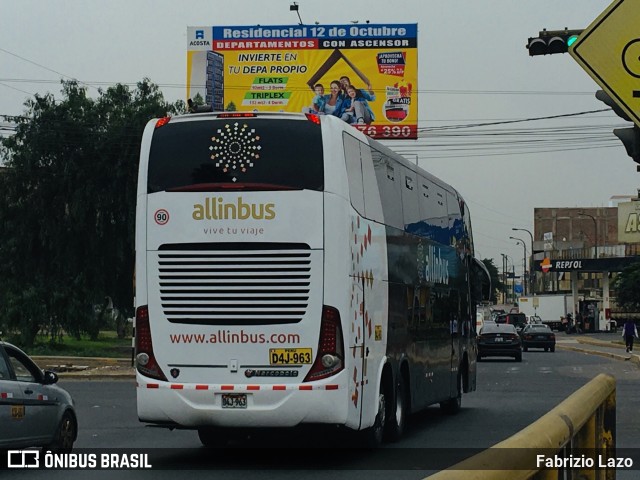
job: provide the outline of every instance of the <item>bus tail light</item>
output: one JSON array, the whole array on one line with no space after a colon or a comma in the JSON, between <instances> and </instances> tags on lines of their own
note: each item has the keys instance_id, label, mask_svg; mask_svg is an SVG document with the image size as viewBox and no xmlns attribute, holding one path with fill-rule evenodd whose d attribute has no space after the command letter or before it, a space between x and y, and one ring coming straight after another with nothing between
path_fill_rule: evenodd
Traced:
<instances>
[{"instance_id":1,"label":"bus tail light","mask_svg":"<svg viewBox=\"0 0 640 480\"><path fill-rule=\"evenodd\" d=\"M136 314L135 335L136 359L136 367L139 373L151 378L163 381L167 381L166 377L159 366L154 356L150 327L148 306L137 307Z\"/></svg>"},{"instance_id":2,"label":"bus tail light","mask_svg":"<svg viewBox=\"0 0 640 480\"><path fill-rule=\"evenodd\" d=\"M164 117L159 119L158 119L155 125L155 127L156 129L161 127L169 123L171 119L171 117Z\"/></svg>"},{"instance_id":3,"label":"bus tail light","mask_svg":"<svg viewBox=\"0 0 640 480\"><path fill-rule=\"evenodd\" d=\"M316 114L307 113L305 114L307 118L307 119L313 123L320 125L320 116Z\"/></svg>"},{"instance_id":4,"label":"bus tail light","mask_svg":"<svg viewBox=\"0 0 640 480\"><path fill-rule=\"evenodd\" d=\"M323 306L320 328L320 335L317 354L313 366L306 376L304 382L316 381L336 374L344 369L344 348L341 321L340 314L336 308L328 306Z\"/></svg>"}]
</instances>

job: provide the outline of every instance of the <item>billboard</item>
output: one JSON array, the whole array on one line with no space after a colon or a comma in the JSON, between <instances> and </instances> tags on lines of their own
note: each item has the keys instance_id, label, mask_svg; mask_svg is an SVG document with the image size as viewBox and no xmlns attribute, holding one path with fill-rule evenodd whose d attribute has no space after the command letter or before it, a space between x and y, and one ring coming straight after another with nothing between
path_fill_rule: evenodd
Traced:
<instances>
[{"instance_id":1,"label":"billboard","mask_svg":"<svg viewBox=\"0 0 640 480\"><path fill-rule=\"evenodd\" d=\"M417 139L418 112L417 24L348 24L344 25L328 25L187 27L187 97L202 104L210 105L216 110L291 112L316 112L338 116L373 138L390 139Z\"/></svg>"},{"instance_id":2,"label":"billboard","mask_svg":"<svg viewBox=\"0 0 640 480\"><path fill-rule=\"evenodd\" d=\"M618 242L631 244L636 243L640 243L640 201L630 201L632 202L618 203Z\"/></svg>"}]
</instances>

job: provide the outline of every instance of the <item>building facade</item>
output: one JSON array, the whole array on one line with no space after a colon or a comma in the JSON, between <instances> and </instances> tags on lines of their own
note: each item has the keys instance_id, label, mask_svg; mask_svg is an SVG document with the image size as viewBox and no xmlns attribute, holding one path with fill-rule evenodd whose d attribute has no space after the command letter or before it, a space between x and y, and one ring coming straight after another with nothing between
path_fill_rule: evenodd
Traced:
<instances>
[{"instance_id":1,"label":"building facade","mask_svg":"<svg viewBox=\"0 0 640 480\"><path fill-rule=\"evenodd\" d=\"M640 200L636 199L629 202L620 202L616 206L589 208L534 208L534 235L532 263L530 270L533 275L531 284L534 294L574 294L574 303L573 318L591 316L591 330L602 329L608 325L606 320L624 316L615 305L615 292L610 292L609 286L618 273L626 266L640 258Z\"/></svg>"}]
</instances>

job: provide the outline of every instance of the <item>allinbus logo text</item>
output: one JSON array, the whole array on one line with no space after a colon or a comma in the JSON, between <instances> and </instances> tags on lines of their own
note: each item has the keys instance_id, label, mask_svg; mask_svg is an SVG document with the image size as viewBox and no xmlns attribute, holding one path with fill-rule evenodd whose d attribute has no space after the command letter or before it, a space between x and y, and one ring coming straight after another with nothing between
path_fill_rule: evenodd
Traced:
<instances>
[{"instance_id":1,"label":"allinbus logo text","mask_svg":"<svg viewBox=\"0 0 640 480\"><path fill-rule=\"evenodd\" d=\"M194 220L244 220L248 219L263 220L270 220L274 219L276 215L274 203L261 204L247 203L243 202L242 197L238 197L236 203L225 203L222 198L216 197L206 198L203 204L195 204L192 216Z\"/></svg>"}]
</instances>

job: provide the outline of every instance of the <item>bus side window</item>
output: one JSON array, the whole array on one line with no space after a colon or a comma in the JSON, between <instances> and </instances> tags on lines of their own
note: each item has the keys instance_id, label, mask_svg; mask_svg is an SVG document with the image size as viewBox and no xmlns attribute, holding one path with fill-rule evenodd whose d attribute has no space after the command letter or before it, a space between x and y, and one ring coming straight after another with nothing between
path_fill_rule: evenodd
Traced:
<instances>
[{"instance_id":1,"label":"bus side window","mask_svg":"<svg viewBox=\"0 0 640 480\"><path fill-rule=\"evenodd\" d=\"M444 202L444 190L438 185L426 178L419 177L420 189L420 193L417 198L419 203L419 217L422 223L421 229L422 235L445 244L449 243L442 233L446 231L448 220L446 209Z\"/></svg>"},{"instance_id":2,"label":"bus side window","mask_svg":"<svg viewBox=\"0 0 640 480\"><path fill-rule=\"evenodd\" d=\"M364 192L365 210L365 217L379 223L384 223L383 210L374 167L371 148L367 143L360 142L360 155L362 166L362 172Z\"/></svg>"},{"instance_id":3,"label":"bus side window","mask_svg":"<svg viewBox=\"0 0 640 480\"><path fill-rule=\"evenodd\" d=\"M355 138L345 132L343 135L344 152L346 164L350 199L352 205L361 216L365 216L364 190L362 174L362 167L360 153L360 142Z\"/></svg>"},{"instance_id":4,"label":"bus side window","mask_svg":"<svg viewBox=\"0 0 640 480\"><path fill-rule=\"evenodd\" d=\"M417 187L418 183L416 173L405 167L401 167L403 183L402 190L402 207L405 230L409 232L419 234L420 211L419 206L419 196Z\"/></svg>"},{"instance_id":5,"label":"bus side window","mask_svg":"<svg viewBox=\"0 0 640 480\"><path fill-rule=\"evenodd\" d=\"M402 190L404 183L401 179L400 169L400 165L391 158L378 150L371 148L371 153L381 199L385 224L399 229L404 231L404 221L402 208Z\"/></svg>"}]
</instances>

